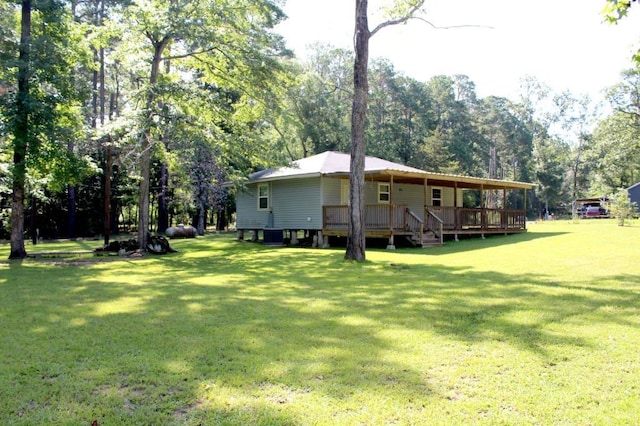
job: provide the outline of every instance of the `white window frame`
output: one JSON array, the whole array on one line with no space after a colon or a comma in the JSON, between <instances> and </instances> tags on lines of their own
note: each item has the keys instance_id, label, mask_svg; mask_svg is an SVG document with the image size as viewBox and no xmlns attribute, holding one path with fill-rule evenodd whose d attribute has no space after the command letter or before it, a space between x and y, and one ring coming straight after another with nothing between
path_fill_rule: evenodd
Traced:
<instances>
[{"instance_id":1,"label":"white window frame","mask_svg":"<svg viewBox=\"0 0 640 426\"><path fill-rule=\"evenodd\" d=\"M378 203L381 204L389 204L391 200L391 187L390 183L378 183L378 190L377 194ZM382 200L381 196L386 194L386 200ZM385 188L386 186L386 190L382 190Z\"/></svg>"},{"instance_id":2,"label":"white window frame","mask_svg":"<svg viewBox=\"0 0 640 426\"><path fill-rule=\"evenodd\" d=\"M443 193L442 188L438 187L432 187L431 190L431 205L435 207L442 206L442 202L443 196L442 198ZM434 197L434 191L437 191L435 190L439 191L439 197ZM438 205L437 205L433 202L436 200L438 201Z\"/></svg>"},{"instance_id":3,"label":"white window frame","mask_svg":"<svg viewBox=\"0 0 640 426\"><path fill-rule=\"evenodd\" d=\"M268 211L270 208L270 189L269 184L258 184L257 189L257 209L260 211ZM266 198L266 207L261 207L261 201ZM260 190L264 188L266 188L266 195L262 194Z\"/></svg>"}]
</instances>

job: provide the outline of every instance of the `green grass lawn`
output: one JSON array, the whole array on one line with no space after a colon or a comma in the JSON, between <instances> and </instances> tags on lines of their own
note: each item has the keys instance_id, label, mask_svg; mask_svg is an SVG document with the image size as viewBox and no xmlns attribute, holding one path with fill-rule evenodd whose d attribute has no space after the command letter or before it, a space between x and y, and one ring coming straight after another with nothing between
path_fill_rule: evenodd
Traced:
<instances>
[{"instance_id":1,"label":"green grass lawn","mask_svg":"<svg viewBox=\"0 0 640 426\"><path fill-rule=\"evenodd\" d=\"M89 424L96 419L100 425L182 424L367 425L402 424L640 424L640 222L621 227L609 220L530 224L528 234L466 240L431 249L369 250L363 264L342 261L344 249L271 248L252 243L237 243L231 234L171 242L180 253L134 260L81 257L0 262L0 424ZM28 251L85 249L90 242L27 246ZM0 258L7 259L9 247L1 246Z\"/></svg>"}]
</instances>

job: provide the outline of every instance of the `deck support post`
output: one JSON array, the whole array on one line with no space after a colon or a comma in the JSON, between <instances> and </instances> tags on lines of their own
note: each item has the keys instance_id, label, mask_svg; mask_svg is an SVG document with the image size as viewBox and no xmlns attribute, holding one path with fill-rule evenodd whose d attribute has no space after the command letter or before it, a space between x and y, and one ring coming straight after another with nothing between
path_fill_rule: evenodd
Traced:
<instances>
[{"instance_id":1,"label":"deck support post","mask_svg":"<svg viewBox=\"0 0 640 426\"><path fill-rule=\"evenodd\" d=\"M329 242L329 237L323 234L321 230L319 230L315 236L314 234L312 246L314 248L328 248L330 247Z\"/></svg>"},{"instance_id":2,"label":"deck support post","mask_svg":"<svg viewBox=\"0 0 640 426\"><path fill-rule=\"evenodd\" d=\"M455 242L459 242L458 235L456 232L454 235L454 240Z\"/></svg>"},{"instance_id":3,"label":"deck support post","mask_svg":"<svg viewBox=\"0 0 640 426\"><path fill-rule=\"evenodd\" d=\"M297 230L290 230L290 245L298 245L299 243L298 239L297 238Z\"/></svg>"},{"instance_id":4,"label":"deck support post","mask_svg":"<svg viewBox=\"0 0 640 426\"><path fill-rule=\"evenodd\" d=\"M329 242L329 237L323 234L321 230L319 230L313 238L312 248L328 248L330 247Z\"/></svg>"},{"instance_id":5,"label":"deck support post","mask_svg":"<svg viewBox=\"0 0 640 426\"><path fill-rule=\"evenodd\" d=\"M253 231L252 229L252 234L251 241L254 242L258 241L258 230L254 229Z\"/></svg>"},{"instance_id":6,"label":"deck support post","mask_svg":"<svg viewBox=\"0 0 640 426\"><path fill-rule=\"evenodd\" d=\"M243 241L244 239L244 231L243 229L239 229L237 232L237 237L238 241Z\"/></svg>"},{"instance_id":7,"label":"deck support post","mask_svg":"<svg viewBox=\"0 0 640 426\"><path fill-rule=\"evenodd\" d=\"M394 244L394 236L395 235L391 234L388 241L388 244L386 248L388 250L395 250L396 248Z\"/></svg>"}]
</instances>

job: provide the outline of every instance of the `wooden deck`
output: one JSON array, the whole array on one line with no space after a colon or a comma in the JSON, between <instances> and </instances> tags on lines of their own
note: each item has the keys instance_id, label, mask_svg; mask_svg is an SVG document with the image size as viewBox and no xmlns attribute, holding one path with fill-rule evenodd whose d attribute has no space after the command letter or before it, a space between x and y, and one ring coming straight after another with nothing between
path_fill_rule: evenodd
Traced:
<instances>
[{"instance_id":1,"label":"wooden deck","mask_svg":"<svg viewBox=\"0 0 640 426\"><path fill-rule=\"evenodd\" d=\"M505 233L526 232L526 215L524 210L506 209L472 208L442 207L428 207L425 209L427 214L431 213L442 220L443 231L445 234L482 233Z\"/></svg>"},{"instance_id":2,"label":"wooden deck","mask_svg":"<svg viewBox=\"0 0 640 426\"><path fill-rule=\"evenodd\" d=\"M423 245L427 234L434 236L442 242L444 235L452 235L456 238L460 235L508 234L526 232L526 216L524 210L476 208L440 207L426 207L422 214L411 211L406 205L366 205L365 214L366 237L377 238L391 238L395 236L408 236L419 245ZM323 206L323 234L329 236L346 236L348 224L348 206L334 206Z\"/></svg>"}]
</instances>

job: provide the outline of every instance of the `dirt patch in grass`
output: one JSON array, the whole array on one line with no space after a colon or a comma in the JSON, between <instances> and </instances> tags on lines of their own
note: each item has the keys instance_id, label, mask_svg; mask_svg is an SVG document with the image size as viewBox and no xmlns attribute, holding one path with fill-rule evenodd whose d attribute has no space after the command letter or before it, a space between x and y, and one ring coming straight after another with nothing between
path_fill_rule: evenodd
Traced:
<instances>
[{"instance_id":1,"label":"dirt patch in grass","mask_svg":"<svg viewBox=\"0 0 640 426\"><path fill-rule=\"evenodd\" d=\"M145 254L133 253L136 255L124 256L112 255L106 256L84 255L76 255L72 256L62 255L58 256L52 255L45 257L30 258L17 261L19 262L24 262L41 264L49 266L92 266L97 264L101 264L114 262L139 260L149 256ZM16 261L14 260L5 260L0 263L9 264Z\"/></svg>"}]
</instances>

